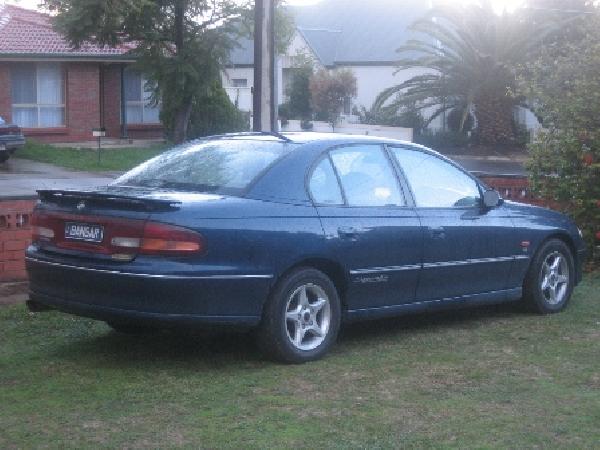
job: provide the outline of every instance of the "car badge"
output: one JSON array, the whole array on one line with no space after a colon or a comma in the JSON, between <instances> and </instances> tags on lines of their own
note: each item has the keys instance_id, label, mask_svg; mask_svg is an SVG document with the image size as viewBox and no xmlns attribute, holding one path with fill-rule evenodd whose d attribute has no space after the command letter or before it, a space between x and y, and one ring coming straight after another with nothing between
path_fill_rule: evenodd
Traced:
<instances>
[{"instance_id":1,"label":"car badge","mask_svg":"<svg viewBox=\"0 0 600 450\"><path fill-rule=\"evenodd\" d=\"M86 206L85 202L84 201L80 201L77 205L77 210L83 210Z\"/></svg>"}]
</instances>

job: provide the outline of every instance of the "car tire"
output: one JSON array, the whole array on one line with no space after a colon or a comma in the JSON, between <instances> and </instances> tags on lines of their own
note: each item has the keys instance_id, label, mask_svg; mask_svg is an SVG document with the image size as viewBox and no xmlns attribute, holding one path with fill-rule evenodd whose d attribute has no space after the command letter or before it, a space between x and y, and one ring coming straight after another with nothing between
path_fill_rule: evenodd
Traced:
<instances>
[{"instance_id":1,"label":"car tire","mask_svg":"<svg viewBox=\"0 0 600 450\"><path fill-rule=\"evenodd\" d=\"M267 356L279 361L298 364L319 359L329 350L336 340L341 322L341 306L337 289L329 278L323 273L315 269L303 267L294 270L282 278L273 289L265 306L261 323L257 333L258 345Z\"/></svg>"},{"instance_id":2,"label":"car tire","mask_svg":"<svg viewBox=\"0 0 600 450\"><path fill-rule=\"evenodd\" d=\"M575 266L572 252L564 241L557 239L550 239L542 244L535 256L529 268L524 285L524 299L529 309L541 314L547 314L559 312L565 308L571 297L575 282Z\"/></svg>"},{"instance_id":3,"label":"car tire","mask_svg":"<svg viewBox=\"0 0 600 450\"><path fill-rule=\"evenodd\" d=\"M129 323L106 322L113 330L120 334L137 335L148 334L156 330L150 327Z\"/></svg>"},{"instance_id":4,"label":"car tire","mask_svg":"<svg viewBox=\"0 0 600 450\"><path fill-rule=\"evenodd\" d=\"M8 151L7 151L0 153L0 163L4 163L5 162L9 159L10 155Z\"/></svg>"}]
</instances>

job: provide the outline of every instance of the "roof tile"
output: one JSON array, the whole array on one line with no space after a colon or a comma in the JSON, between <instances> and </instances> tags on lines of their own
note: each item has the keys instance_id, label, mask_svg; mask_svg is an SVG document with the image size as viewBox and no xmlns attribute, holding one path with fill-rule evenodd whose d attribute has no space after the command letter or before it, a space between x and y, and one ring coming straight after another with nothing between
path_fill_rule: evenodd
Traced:
<instances>
[{"instance_id":1,"label":"roof tile","mask_svg":"<svg viewBox=\"0 0 600 450\"><path fill-rule=\"evenodd\" d=\"M40 12L6 4L4 7L0 6L0 57L29 54L54 56L97 57L117 56L124 55L135 47L131 45L123 44L117 47L101 46L85 41L79 48L75 48L60 34L53 29L50 16Z\"/></svg>"}]
</instances>

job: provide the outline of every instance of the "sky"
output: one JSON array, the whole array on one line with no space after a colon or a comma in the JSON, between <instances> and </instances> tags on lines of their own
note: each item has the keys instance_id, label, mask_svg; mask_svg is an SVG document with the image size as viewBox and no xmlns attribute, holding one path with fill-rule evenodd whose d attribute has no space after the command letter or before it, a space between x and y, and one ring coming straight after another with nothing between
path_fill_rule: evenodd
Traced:
<instances>
[{"instance_id":1,"label":"sky","mask_svg":"<svg viewBox=\"0 0 600 450\"><path fill-rule=\"evenodd\" d=\"M495 10L500 13L505 9L509 11L514 9L524 2L521 0L492 0ZM4 2L10 4L15 4L26 8L35 9L40 2L40 0L0 0L0 4ZM287 3L296 5L309 4L314 4L319 2L319 0L287 0ZM450 0L459 3L469 3L473 0ZM375 1L377 0L370 0Z\"/></svg>"}]
</instances>

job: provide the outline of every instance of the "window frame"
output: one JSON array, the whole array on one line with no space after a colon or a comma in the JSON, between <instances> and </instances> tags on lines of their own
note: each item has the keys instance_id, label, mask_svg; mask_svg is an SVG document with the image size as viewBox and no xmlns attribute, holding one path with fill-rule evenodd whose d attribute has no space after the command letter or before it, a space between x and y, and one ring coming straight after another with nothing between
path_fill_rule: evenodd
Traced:
<instances>
[{"instance_id":1,"label":"window frame","mask_svg":"<svg viewBox=\"0 0 600 450\"><path fill-rule=\"evenodd\" d=\"M337 144L324 150L318 155L310 166L306 173L305 180L305 188L308 196L312 204L316 207L333 207L356 208L377 208L396 209L400 208L404 209L414 207L414 202L411 190L407 196L405 182L397 169L395 160L388 150L385 143L355 142L349 143ZM371 205L349 205L347 198L339 173L331 157L331 152L341 148L357 147L368 146L379 147L389 164L401 198L405 203L402 205L385 205L381 206ZM343 204L324 204L316 202L310 189L310 181L315 170L324 158L328 158L335 174L339 189L342 195Z\"/></svg>"},{"instance_id":2,"label":"window frame","mask_svg":"<svg viewBox=\"0 0 600 450\"><path fill-rule=\"evenodd\" d=\"M385 144L391 158L392 158L400 177L406 186L413 204L415 208L432 210L436 209L461 210L465 210L482 209L483 193L484 190L481 181L453 161L440 155L434 153L423 148L416 147L399 144ZM394 148L409 150L423 153L428 155L448 164L464 174L474 182L479 192L479 199L476 205L470 206L419 206L416 201L416 197L412 187L401 165L393 153Z\"/></svg>"},{"instance_id":3,"label":"window frame","mask_svg":"<svg viewBox=\"0 0 600 450\"><path fill-rule=\"evenodd\" d=\"M36 126L27 126L20 127L27 129L42 129L65 128L67 127L67 122L66 99L67 94L66 71L63 64L57 63L61 79L60 80L62 87L62 103L56 104L39 103L40 94L39 71L39 65L45 63L36 62L24 64L32 66L35 76L36 90L36 103L14 103L11 94L11 115L14 116L14 108L36 108ZM41 108L58 108L62 109L62 122L60 125L50 126L41 126L40 124ZM12 89L12 73L11 75L11 91Z\"/></svg>"},{"instance_id":4,"label":"window frame","mask_svg":"<svg viewBox=\"0 0 600 450\"><path fill-rule=\"evenodd\" d=\"M127 107L130 106L134 106L138 107L141 106L141 122L134 122L130 121L128 115L127 116L127 125L140 126L146 125L150 126L159 125L161 124L160 119L156 122L147 122L144 120L145 114L147 108L154 108L147 105L148 101L144 99L144 94L146 94L146 90L145 87L147 80L142 72L136 71L140 75L141 87L141 100L125 100L125 114L127 114ZM155 107L159 109L159 114L160 116L161 103L160 105L160 101ZM127 71L131 72L136 70L134 69L129 69L125 72L124 76L126 76Z\"/></svg>"},{"instance_id":5,"label":"window frame","mask_svg":"<svg viewBox=\"0 0 600 450\"><path fill-rule=\"evenodd\" d=\"M248 78L231 78L231 88L248 88ZM238 81L242 81L244 82L243 85L236 85L236 81L237 83Z\"/></svg>"}]
</instances>

